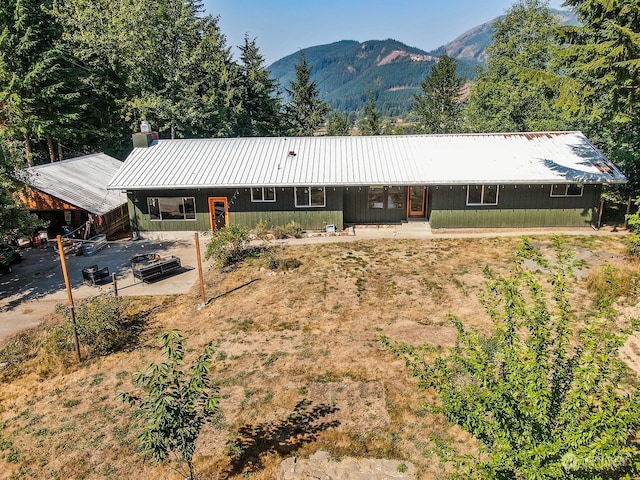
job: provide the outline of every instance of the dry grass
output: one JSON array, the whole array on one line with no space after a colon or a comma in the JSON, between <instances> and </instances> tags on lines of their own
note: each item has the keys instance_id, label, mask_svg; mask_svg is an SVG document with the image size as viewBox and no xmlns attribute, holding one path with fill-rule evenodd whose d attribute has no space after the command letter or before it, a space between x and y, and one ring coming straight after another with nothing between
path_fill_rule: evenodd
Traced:
<instances>
[{"instance_id":1,"label":"dry grass","mask_svg":"<svg viewBox=\"0 0 640 480\"><path fill-rule=\"evenodd\" d=\"M488 332L489 324L476 296L484 284L482 268L489 264L497 273L506 269L519 241L513 237L501 239L369 241L284 247L282 257L300 259L300 268L276 273L262 267L260 259L249 259L243 266L224 274L209 272L205 281L208 298L218 297L200 311L197 288L187 296L149 299L135 303L137 310L152 309L141 345L129 352L120 352L56 372L52 366L44 377L37 375L40 358L26 361L26 374L5 381L0 392L0 478L50 478L141 479L174 478L170 470L141 458L128 407L114 400L117 389L131 390L132 372L158 359L160 352L154 336L169 328L181 329L194 358L210 340L218 345L212 375L221 387L224 420L205 426L196 451L196 466L204 478L275 478L282 458L295 454L307 456L322 448L335 457L393 458L415 463L421 479L440 478L451 466L445 461L454 449L461 453L474 453L477 444L467 434L421 406L434 400L429 392L419 392L402 362L396 360L377 342L381 333L410 344L429 343L434 356L455 344L454 330L447 321L448 312L458 315L469 328ZM591 308L585 288L594 283L592 274L608 261L638 280L640 268L626 265L623 244L616 238L580 237L566 239L578 252L581 279L575 293L577 310ZM637 299L624 301L627 315L638 314ZM541 236L534 242L546 251L550 240ZM639 354L636 342L628 354Z\"/></svg>"}]
</instances>

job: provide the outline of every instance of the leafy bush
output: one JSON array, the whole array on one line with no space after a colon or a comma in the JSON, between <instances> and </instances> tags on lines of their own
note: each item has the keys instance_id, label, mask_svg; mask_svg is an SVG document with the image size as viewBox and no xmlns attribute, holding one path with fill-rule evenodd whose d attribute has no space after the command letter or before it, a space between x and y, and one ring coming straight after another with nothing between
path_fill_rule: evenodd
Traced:
<instances>
[{"instance_id":1,"label":"leafy bush","mask_svg":"<svg viewBox=\"0 0 640 480\"><path fill-rule=\"evenodd\" d=\"M634 233L626 238L627 247L630 254L635 257L640 257L640 209L637 213L631 214L627 216L627 223L629 230ZM640 206L640 199L637 200L636 205Z\"/></svg>"},{"instance_id":2,"label":"leafy bush","mask_svg":"<svg viewBox=\"0 0 640 480\"><path fill-rule=\"evenodd\" d=\"M249 233L245 228L235 225L230 225L220 229L215 232L211 241L207 244L205 254L205 259L208 260L212 259L217 267L221 269L244 258L245 251L249 243Z\"/></svg>"},{"instance_id":3,"label":"leafy bush","mask_svg":"<svg viewBox=\"0 0 640 480\"><path fill-rule=\"evenodd\" d=\"M268 226L267 222L261 220L257 224L253 231L253 232L256 237L257 238L261 240L267 240L269 232Z\"/></svg>"},{"instance_id":4,"label":"leafy bush","mask_svg":"<svg viewBox=\"0 0 640 480\"><path fill-rule=\"evenodd\" d=\"M89 357L104 355L120 350L127 346L133 332L131 331L127 322L123 321L120 314L120 300L107 294L85 299L75 306L75 321L80 343ZM47 343L50 350L56 353L65 353L75 350L74 338L74 329L70 309L64 305L58 305L56 309L64 314L65 322L61 325L54 327Z\"/></svg>"},{"instance_id":5,"label":"leafy bush","mask_svg":"<svg viewBox=\"0 0 640 480\"><path fill-rule=\"evenodd\" d=\"M272 235L277 239L294 238L299 238L302 236L303 230L300 224L294 221L290 221L287 225L283 226L274 226L271 231Z\"/></svg>"}]
</instances>

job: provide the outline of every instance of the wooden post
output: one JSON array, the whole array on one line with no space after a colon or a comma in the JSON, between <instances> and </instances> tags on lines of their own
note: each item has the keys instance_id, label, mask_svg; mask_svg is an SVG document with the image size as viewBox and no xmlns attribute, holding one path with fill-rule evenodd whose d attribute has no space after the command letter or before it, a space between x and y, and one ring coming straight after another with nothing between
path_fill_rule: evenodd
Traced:
<instances>
[{"instance_id":1,"label":"wooden post","mask_svg":"<svg viewBox=\"0 0 640 480\"><path fill-rule=\"evenodd\" d=\"M203 306L206 303L204 285L202 267L201 254L200 250L199 237L198 232L195 232L195 242L197 257L197 263L199 278L200 286L200 290L202 302Z\"/></svg>"},{"instance_id":2,"label":"wooden post","mask_svg":"<svg viewBox=\"0 0 640 480\"><path fill-rule=\"evenodd\" d=\"M601 222L604 208L604 204L605 202L604 198L601 198L600 202L600 206L598 218L597 229L599 230L601 226Z\"/></svg>"},{"instance_id":3,"label":"wooden post","mask_svg":"<svg viewBox=\"0 0 640 480\"><path fill-rule=\"evenodd\" d=\"M630 214L632 202L632 198L631 195L628 199L626 212L625 217L625 229L629 230L628 229L628 218Z\"/></svg>"},{"instance_id":4,"label":"wooden post","mask_svg":"<svg viewBox=\"0 0 640 480\"><path fill-rule=\"evenodd\" d=\"M60 256L61 263L68 296L69 305L71 310L71 314L74 334L74 338L78 361L78 363L82 361L81 357L79 340L78 335L75 314L75 309L68 272L65 254L61 236L57 234L57 245Z\"/></svg>"},{"instance_id":5,"label":"wooden post","mask_svg":"<svg viewBox=\"0 0 640 480\"><path fill-rule=\"evenodd\" d=\"M118 292L117 281L117 277L116 273L113 273L112 276L112 281L114 288L114 294L115 298L118 298Z\"/></svg>"}]
</instances>

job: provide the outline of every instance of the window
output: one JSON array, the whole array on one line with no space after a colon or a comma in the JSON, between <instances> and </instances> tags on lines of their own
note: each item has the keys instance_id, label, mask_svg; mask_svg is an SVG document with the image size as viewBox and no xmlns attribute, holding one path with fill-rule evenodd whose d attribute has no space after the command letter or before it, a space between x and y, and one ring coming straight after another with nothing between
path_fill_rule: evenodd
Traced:
<instances>
[{"instance_id":1,"label":"window","mask_svg":"<svg viewBox=\"0 0 640 480\"><path fill-rule=\"evenodd\" d=\"M326 205L325 196L325 187L294 187L295 205L297 208L304 207L323 207Z\"/></svg>"},{"instance_id":2,"label":"window","mask_svg":"<svg viewBox=\"0 0 640 480\"><path fill-rule=\"evenodd\" d=\"M583 192L583 185L579 184L555 184L551 186L551 197L581 196L582 196Z\"/></svg>"},{"instance_id":3,"label":"window","mask_svg":"<svg viewBox=\"0 0 640 480\"><path fill-rule=\"evenodd\" d=\"M255 187L251 189L251 202L276 202L275 193L275 187Z\"/></svg>"},{"instance_id":4,"label":"window","mask_svg":"<svg viewBox=\"0 0 640 480\"><path fill-rule=\"evenodd\" d=\"M150 220L154 221L173 220L196 220L195 197L155 197L147 199Z\"/></svg>"},{"instance_id":5,"label":"window","mask_svg":"<svg viewBox=\"0 0 640 480\"><path fill-rule=\"evenodd\" d=\"M405 206L405 187L379 187L369 187L368 194L368 205L369 209L403 209Z\"/></svg>"},{"instance_id":6,"label":"window","mask_svg":"<svg viewBox=\"0 0 640 480\"><path fill-rule=\"evenodd\" d=\"M467 205L497 205L498 201L498 185L467 185Z\"/></svg>"}]
</instances>

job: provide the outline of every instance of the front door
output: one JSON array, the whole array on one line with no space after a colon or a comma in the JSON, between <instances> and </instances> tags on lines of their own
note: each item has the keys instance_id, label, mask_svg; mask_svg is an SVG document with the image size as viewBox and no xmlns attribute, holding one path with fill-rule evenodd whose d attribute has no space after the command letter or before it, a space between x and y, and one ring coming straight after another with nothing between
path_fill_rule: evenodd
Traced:
<instances>
[{"instance_id":1,"label":"front door","mask_svg":"<svg viewBox=\"0 0 640 480\"><path fill-rule=\"evenodd\" d=\"M427 186L410 186L408 198L409 198L409 217L425 217L426 197Z\"/></svg>"},{"instance_id":2,"label":"front door","mask_svg":"<svg viewBox=\"0 0 640 480\"><path fill-rule=\"evenodd\" d=\"M229 224L228 217L228 201L226 197L210 197L208 200L212 231L217 231L217 230L226 226Z\"/></svg>"}]
</instances>

